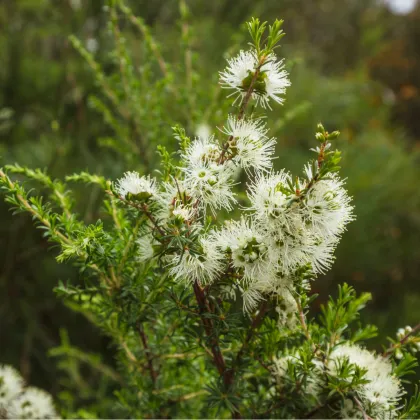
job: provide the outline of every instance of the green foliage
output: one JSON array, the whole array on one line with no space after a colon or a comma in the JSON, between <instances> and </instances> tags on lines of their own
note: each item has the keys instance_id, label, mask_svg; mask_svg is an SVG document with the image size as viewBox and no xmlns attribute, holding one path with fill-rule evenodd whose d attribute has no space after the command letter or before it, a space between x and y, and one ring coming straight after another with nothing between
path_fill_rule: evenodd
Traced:
<instances>
[{"instance_id":1,"label":"green foliage","mask_svg":"<svg viewBox=\"0 0 420 420\"><path fill-rule=\"evenodd\" d=\"M170 283L161 272L152 275L152 268L135 263L137 233L145 220L135 223L136 210L124 207L115 197L103 192L112 190L111 180L125 169L152 170L160 160L163 181L176 174L172 128L179 124L176 132L184 150L201 122L220 125L228 108L217 89L212 89L209 75L220 65L222 53L233 36L240 43L242 35L224 23L214 30L213 15L199 16L197 5L180 2L179 30L183 33L180 46L174 30L158 22L156 27L149 26L156 6L133 5L133 10L118 1L105 12L95 10L95 5L75 12L66 24L55 6L16 2L10 21L16 20L20 7L24 13L36 13L43 25L12 33L7 50L22 51L19 72L11 60L9 73L2 72L2 84L18 92L2 98L5 106L0 114L0 132L10 139L1 152L7 162L19 161L22 165L6 165L7 175L28 180L23 184L2 176L7 201L16 212L28 212L37 222L45 238L54 244L54 255L59 261L72 260L76 268L56 267L47 261L43 250L48 242L33 236L28 226L18 230L18 248L10 248L21 268L13 270L14 258L5 253L2 295L22 300L22 315L9 314L2 332L12 331L14 317L19 315L20 330L30 324L24 337L19 330L5 357L18 362L23 341L32 342L35 349L30 360L36 380L52 383L60 376L59 399L66 417L127 416L225 416L246 398L248 413L264 417L284 415L304 400L295 387L311 371L310 347L304 351L300 368L290 368L291 393L271 406L265 398L270 389L268 370L257 360L266 354L270 360L281 352L301 346L307 335L303 330L282 337L278 332L272 309L236 368L246 378L234 389L226 390L206 357L211 341L203 332L193 294ZM296 52L294 89L282 114L276 116L271 125L282 140L279 165L299 166L314 124L322 119L328 127L343 126L341 138L329 137L342 149L349 188L356 197L358 219L339 250L335 270L319 288L322 302L330 285L342 279L354 283L362 281L362 289L375 285L372 318L391 333L405 319L403 293L413 295L418 263L417 231L419 227L416 212L419 205L417 152L407 148L404 136L388 128L386 105L370 105L379 95L377 88L356 74L327 79L299 57L304 40ZM357 298L350 288L339 291L339 298L324 305L321 327L310 322L308 329L314 342L324 335L335 343L343 336L356 343L377 335L374 326L349 325L359 318L358 312L368 299ZM225 351L238 351L251 323L214 300L219 316L210 315ZM98 52L88 52L85 31L70 37L72 47L65 47L67 36L93 15L99 28L93 32L101 47ZM253 42L262 50L271 48L283 36L279 20L269 29L268 40L262 40L261 23L254 23ZM41 328L43 317L57 315L55 330L64 325L79 346L59 345L54 333ZM145 366L147 354L136 326L138 319L143 321L154 363L161 370L156 387ZM57 39L60 54L47 60L27 41L32 35L53 50L51 39ZM4 249L9 248L9 239L26 219L4 216ZM294 26L308 18L312 25L323 20L299 14L299 19L285 19L293 40L306 34ZM345 60L338 54L326 54L324 65L332 72L357 55L346 53ZM95 364L122 375L130 386L115 392L120 402L116 408L113 393L119 386ZM58 345L60 375L44 355L47 349ZM343 367L340 381L331 388L338 395L348 375L358 378L351 366ZM411 399L402 418L418 416L418 394ZM384 292L397 282L401 295L384 310L389 294ZM403 375L412 371L413 366L407 353L395 369ZM66 306L59 310L49 292L61 278L66 279L55 290ZM339 152L332 152L324 173L338 170ZM88 188L75 185L74 190L56 178L77 171L64 180L95 185ZM305 311L318 305L315 294L300 303ZM252 8L235 6L236 19L242 19ZM177 8L169 7L167 21L178 19ZM64 98L58 107L51 91ZM137 7L146 14L143 19L133 14ZM411 314L411 323L417 321L416 303ZM334 21L346 22L337 18L322 24L322 31ZM212 39L200 35L207 32L218 34ZM154 389L140 395L130 390ZM246 375L260 375L263 384ZM82 378L87 366L93 375ZM288 9L292 15L303 6ZM48 169L29 170L25 165ZM49 6L54 16L46 19ZM104 342L97 330L108 337ZM7 302L3 313L10 313ZM21 359L27 360L27 349Z\"/></svg>"}]
</instances>

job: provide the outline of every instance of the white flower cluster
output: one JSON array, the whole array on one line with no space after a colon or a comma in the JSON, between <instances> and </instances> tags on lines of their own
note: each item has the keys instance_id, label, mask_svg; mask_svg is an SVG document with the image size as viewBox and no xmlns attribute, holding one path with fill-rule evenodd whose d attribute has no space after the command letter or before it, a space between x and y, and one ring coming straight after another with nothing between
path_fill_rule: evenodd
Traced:
<instances>
[{"instance_id":1,"label":"white flower cluster","mask_svg":"<svg viewBox=\"0 0 420 420\"><path fill-rule=\"evenodd\" d=\"M280 326L293 327L296 322L295 282L303 270L310 271L312 275L325 272L333 262L333 252L347 223L353 219L351 202L342 182L337 175L324 176L314 182L310 164L305 169L305 179L295 179L286 171L274 172L272 166L276 141L268 136L268 130L262 118L245 118L242 113L236 118L230 115L221 133L227 138L219 140L206 129L206 135L184 144L178 175L160 185L156 180L129 171L114 187L120 197L129 201L141 201L154 215L156 223L150 223L151 230L155 230L157 222L167 234L175 236L178 249L172 248L161 256L161 261L167 264L170 273L175 280L210 284L226 277L232 283L223 289L232 297L241 294L245 312L252 312L258 303L269 296L276 297ZM265 107L271 99L280 103L281 97L289 83L283 64L272 54L260 60L255 51L240 53L237 58L230 60L227 70L221 73L222 86L234 88L242 98L251 91L255 101ZM231 211L239 208L233 188L237 169L244 169L252 180L248 186L249 205L238 220L229 220L223 227L211 229L206 221L209 213L215 217L220 210ZM144 261L153 256L156 242L151 233L146 233L138 240L139 260ZM327 141L322 147L326 152L330 145Z\"/></svg>"},{"instance_id":2,"label":"white flower cluster","mask_svg":"<svg viewBox=\"0 0 420 420\"><path fill-rule=\"evenodd\" d=\"M0 365L0 418L13 419L42 419L59 418L54 407L51 395L40 389L33 387L24 388L24 383L23 379L17 370L10 366L6 365Z\"/></svg>"},{"instance_id":3,"label":"white flower cluster","mask_svg":"<svg viewBox=\"0 0 420 420\"><path fill-rule=\"evenodd\" d=\"M311 361L312 367L307 374L302 391L308 395L312 396L315 402L320 399L325 381L325 372L335 376L339 364L345 360L367 371L363 377L368 382L358 386L354 390L362 407L358 406L353 399L347 398L340 402L341 408L338 414L342 419L357 418L363 419L366 412L371 418L386 419L395 418L401 397L404 393L401 382L392 372L393 368L391 362L383 356L375 354L357 345L344 343L338 346L332 351L327 361L322 361L314 357ZM284 387L287 382L289 365L302 372L302 359L298 351L273 360L271 368L273 379L280 388Z\"/></svg>"},{"instance_id":4,"label":"white flower cluster","mask_svg":"<svg viewBox=\"0 0 420 420\"><path fill-rule=\"evenodd\" d=\"M366 370L364 377L369 382L361 385L355 390L363 406L364 411L374 418L383 419L395 418L397 413L398 404L404 392L401 382L392 372L393 368L390 360L380 355L377 355L357 345L351 344L344 344L335 348L331 354L328 364L329 369L333 374L336 369L337 363L341 360L348 359L349 363L356 365L361 368ZM341 418L363 418L363 414L358 406L352 400L346 400L343 405L341 413Z\"/></svg>"}]
</instances>

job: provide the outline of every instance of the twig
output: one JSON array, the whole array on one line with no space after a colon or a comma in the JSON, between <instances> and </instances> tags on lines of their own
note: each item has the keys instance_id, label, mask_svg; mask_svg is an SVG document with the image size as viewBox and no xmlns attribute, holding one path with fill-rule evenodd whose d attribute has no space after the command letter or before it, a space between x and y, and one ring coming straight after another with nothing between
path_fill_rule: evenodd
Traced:
<instances>
[{"instance_id":1,"label":"twig","mask_svg":"<svg viewBox=\"0 0 420 420\"><path fill-rule=\"evenodd\" d=\"M363 416L364 420L373 420L366 412L363 407L363 406L360 401L359 401L357 397L352 397L352 398L358 407L361 412Z\"/></svg>"},{"instance_id":2,"label":"twig","mask_svg":"<svg viewBox=\"0 0 420 420\"><path fill-rule=\"evenodd\" d=\"M416 332L420 330L420 323L419 323L407 334L397 343L391 346L383 353L383 357L388 357L396 348L400 347L407 341L409 337L416 333Z\"/></svg>"},{"instance_id":3,"label":"twig","mask_svg":"<svg viewBox=\"0 0 420 420\"><path fill-rule=\"evenodd\" d=\"M144 203L138 204L132 201L128 200L125 199L119 196L118 197L119 199L126 204L137 209L138 210L142 211L146 216L152 223L161 236L165 236L165 232L163 230L159 225L157 221L153 216L149 210L148 206ZM115 197L111 190L107 190L106 193L107 193L113 197Z\"/></svg>"}]
</instances>

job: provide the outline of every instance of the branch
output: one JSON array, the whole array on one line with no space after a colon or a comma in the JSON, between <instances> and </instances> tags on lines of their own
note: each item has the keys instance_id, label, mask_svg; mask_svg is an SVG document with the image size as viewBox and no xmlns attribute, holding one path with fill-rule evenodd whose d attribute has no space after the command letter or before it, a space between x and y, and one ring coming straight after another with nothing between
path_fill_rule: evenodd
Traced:
<instances>
[{"instance_id":1,"label":"branch","mask_svg":"<svg viewBox=\"0 0 420 420\"><path fill-rule=\"evenodd\" d=\"M218 338L214 333L214 328L212 320L204 316L205 313L209 313L211 312L207 302L205 294L203 290L200 286L197 281L193 283L193 288L199 308L201 318L206 334L210 341L211 352L212 352L214 362L218 370L220 375L225 377L226 368L226 364L220 349Z\"/></svg>"},{"instance_id":2,"label":"branch","mask_svg":"<svg viewBox=\"0 0 420 420\"><path fill-rule=\"evenodd\" d=\"M108 190L105 192L113 197L117 197L120 200L126 204L143 212L146 216L152 223L153 225L159 233L160 235L165 236L165 233L163 229L158 223L149 210L147 204L143 203L142 204L127 200L119 196L115 195L112 191Z\"/></svg>"},{"instance_id":3,"label":"branch","mask_svg":"<svg viewBox=\"0 0 420 420\"><path fill-rule=\"evenodd\" d=\"M240 365L242 358L252 339L254 335L254 333L260 326L268 309L268 302L264 301L261 305L259 309L258 313L253 320L249 329L246 337L236 357L232 368L229 372L229 381L231 385L234 380L235 373L235 369Z\"/></svg>"},{"instance_id":4,"label":"branch","mask_svg":"<svg viewBox=\"0 0 420 420\"><path fill-rule=\"evenodd\" d=\"M204 291L200 286L196 280L193 285L193 288L199 308L201 318L205 331L210 343L210 348L214 363L219 373L223 378L223 382L227 389L231 388L232 382L230 372L227 370L224 358L220 348L218 336L215 334L213 321L205 316L206 313L212 313L208 304ZM231 413L233 418L242 418L238 408L235 405L235 409Z\"/></svg>"}]
</instances>

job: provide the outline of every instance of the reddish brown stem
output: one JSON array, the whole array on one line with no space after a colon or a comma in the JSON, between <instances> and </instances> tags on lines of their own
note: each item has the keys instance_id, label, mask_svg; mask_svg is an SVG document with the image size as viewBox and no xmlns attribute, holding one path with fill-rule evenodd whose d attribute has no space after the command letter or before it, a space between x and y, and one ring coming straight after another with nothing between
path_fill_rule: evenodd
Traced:
<instances>
[{"instance_id":1,"label":"reddish brown stem","mask_svg":"<svg viewBox=\"0 0 420 420\"><path fill-rule=\"evenodd\" d=\"M206 334L209 340L211 353L213 358L213 361L220 375L222 376L224 384L228 390L231 387L232 383L230 372L227 368L223 355L220 348L218 337L214 330L214 326L212 320L204 316L207 313L212 313L210 308L204 291L196 280L193 285L193 288L199 308L202 323ZM237 407L232 413L232 418L239 419L242 417Z\"/></svg>"},{"instance_id":2,"label":"reddish brown stem","mask_svg":"<svg viewBox=\"0 0 420 420\"><path fill-rule=\"evenodd\" d=\"M154 368L153 363L153 358L148 344L148 340L144 330L143 326L139 321L137 324L137 329L141 339L144 349L146 356L148 368L153 385L156 389L157 373Z\"/></svg>"},{"instance_id":3,"label":"reddish brown stem","mask_svg":"<svg viewBox=\"0 0 420 420\"><path fill-rule=\"evenodd\" d=\"M204 291L196 281L193 285L194 291L199 308L201 318L207 337L209 338L211 351L212 353L214 362L217 368L220 375L225 376L226 366L222 353L221 354L218 338L215 334L212 320L203 316L206 313L210 313L210 311Z\"/></svg>"},{"instance_id":4,"label":"reddish brown stem","mask_svg":"<svg viewBox=\"0 0 420 420\"><path fill-rule=\"evenodd\" d=\"M258 313L255 317L251 324L244 342L241 347L235 359L234 365L235 369L240 364L241 360L253 337L255 332L260 326L268 309L268 302L264 301L261 305ZM230 381L233 383L235 371L234 368L230 371Z\"/></svg>"}]
</instances>

